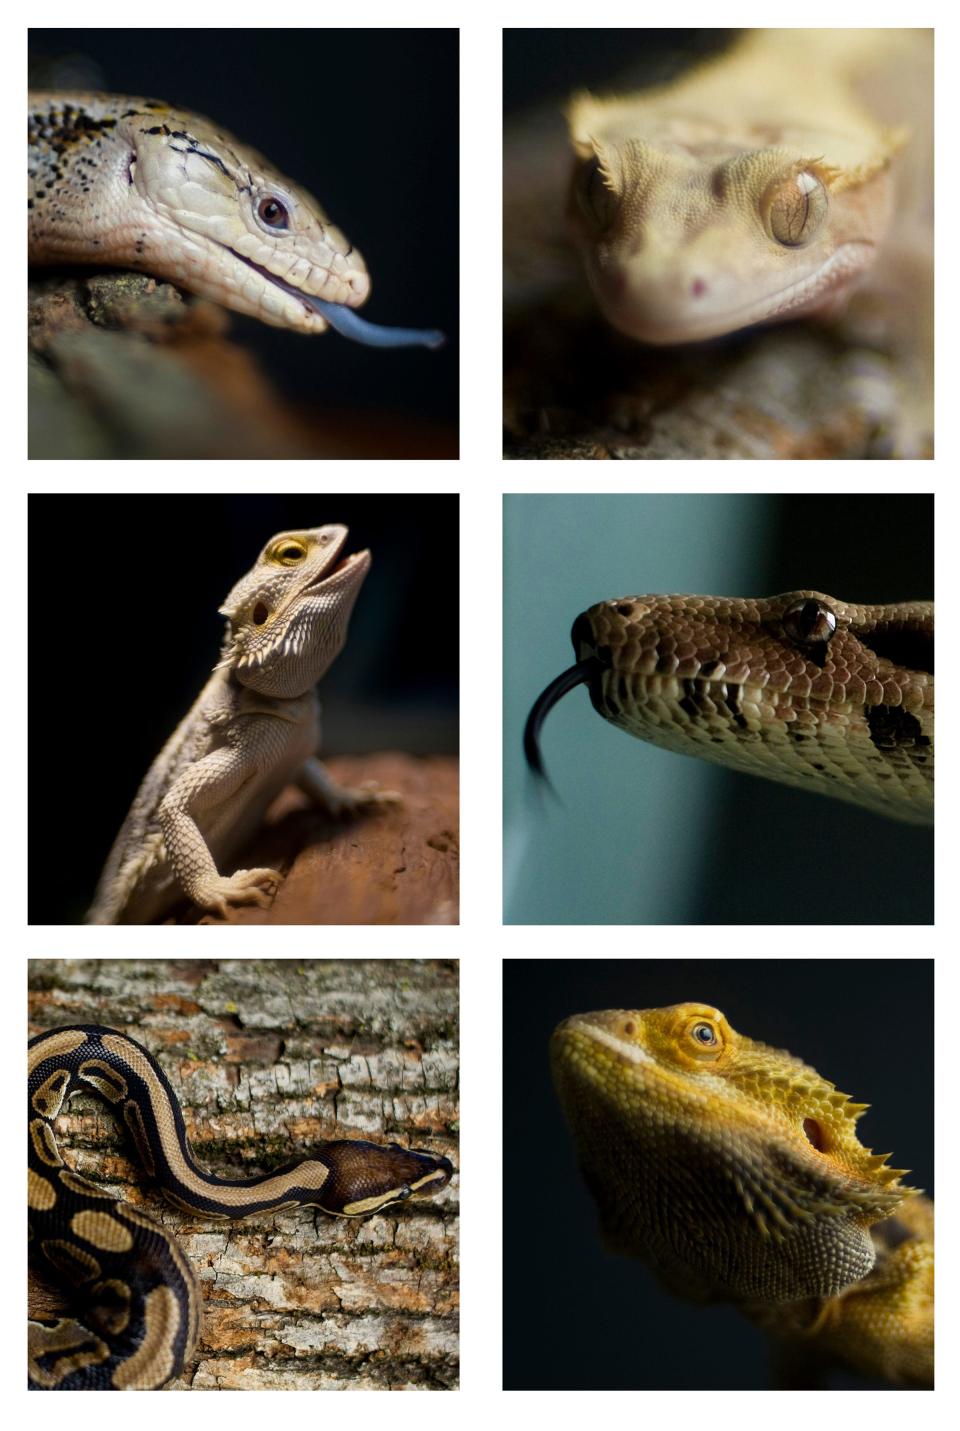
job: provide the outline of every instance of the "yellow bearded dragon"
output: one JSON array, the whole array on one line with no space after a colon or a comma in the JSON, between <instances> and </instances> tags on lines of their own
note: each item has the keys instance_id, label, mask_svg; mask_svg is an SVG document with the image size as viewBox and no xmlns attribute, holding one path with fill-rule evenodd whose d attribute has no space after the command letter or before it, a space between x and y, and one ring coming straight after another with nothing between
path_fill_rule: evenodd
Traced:
<instances>
[{"instance_id":1,"label":"yellow bearded dragon","mask_svg":"<svg viewBox=\"0 0 960 1431\"><path fill-rule=\"evenodd\" d=\"M923 1388L933 1381L933 1203L899 1181L906 1174L858 1142L854 1125L866 1110L797 1058L737 1034L719 1011L705 1004L687 1003L661 1009L581 1014L563 1021L552 1036L551 1056L555 1085L590 1189L598 1205L604 1238L613 1250L645 1259L671 1291L691 1299L730 1301L777 1338L891 1383Z\"/></svg>"},{"instance_id":2,"label":"yellow bearded dragon","mask_svg":"<svg viewBox=\"0 0 960 1431\"><path fill-rule=\"evenodd\" d=\"M542 191L535 193L528 181L531 163L508 152L505 206L507 310L566 282L570 273L562 255L571 238L603 316L614 328L645 345L691 345L789 318L844 319L838 334L842 343L891 356L899 411L874 414L877 425L888 430L886 456L932 455L932 30L785 30L748 31L725 52L655 88L631 89L628 76L615 94L577 94L566 107L568 141L566 214L560 216L561 195L546 199L546 185L561 189L558 162L542 159ZM776 418L774 399L765 391L756 398L757 421ZM853 382L856 407L869 413L871 399ZM642 53L644 32L625 32L625 53L632 43Z\"/></svg>"}]
</instances>

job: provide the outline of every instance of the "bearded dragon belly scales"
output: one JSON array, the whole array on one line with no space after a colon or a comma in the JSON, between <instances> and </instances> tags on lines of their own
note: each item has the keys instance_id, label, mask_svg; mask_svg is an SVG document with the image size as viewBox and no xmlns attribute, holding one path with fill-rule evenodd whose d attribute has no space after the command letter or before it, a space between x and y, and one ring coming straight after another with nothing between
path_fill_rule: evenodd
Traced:
<instances>
[{"instance_id":1,"label":"bearded dragon belly scales","mask_svg":"<svg viewBox=\"0 0 960 1431\"><path fill-rule=\"evenodd\" d=\"M553 1034L551 1053L556 1088L611 1250L645 1259L673 1293L700 1301L727 1300L780 1340L896 1384L929 1387L933 1379L933 1205L900 1180L905 1174L859 1142L854 1125L866 1110L798 1059L734 1032L721 1012L705 1004L687 1003L660 1009L587 1013L567 1018Z\"/></svg>"},{"instance_id":2,"label":"bearded dragon belly scales","mask_svg":"<svg viewBox=\"0 0 960 1431\"><path fill-rule=\"evenodd\" d=\"M277 535L267 544L251 571L234 586L220 611L229 621L221 659L197 700L148 771L106 863L88 919L92 924L144 923L159 917L185 895L202 909L223 915L232 904L268 905L282 877L276 870L261 868L220 875L219 868L252 835L273 798L292 780L331 815L351 812L365 805L396 802L393 792L339 788L315 758L319 743L319 707L315 688L345 644L350 613L372 560L367 550L339 559L348 534L345 526L332 525Z\"/></svg>"}]
</instances>

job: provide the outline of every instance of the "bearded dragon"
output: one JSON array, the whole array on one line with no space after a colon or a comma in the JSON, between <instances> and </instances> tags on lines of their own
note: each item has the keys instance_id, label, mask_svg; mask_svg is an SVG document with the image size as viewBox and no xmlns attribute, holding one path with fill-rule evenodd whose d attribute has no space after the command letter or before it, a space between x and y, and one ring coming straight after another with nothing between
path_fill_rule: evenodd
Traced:
<instances>
[{"instance_id":1,"label":"bearded dragon","mask_svg":"<svg viewBox=\"0 0 960 1431\"><path fill-rule=\"evenodd\" d=\"M906 1174L860 1144L854 1126L865 1110L799 1059L734 1032L721 1012L705 1004L686 1003L660 1009L588 1013L567 1018L552 1035L551 1058L555 1085L611 1250L645 1259L672 1292L697 1301L729 1300L776 1337L895 1384L928 1387L933 1379L933 1204L900 1181Z\"/></svg>"},{"instance_id":2,"label":"bearded dragon","mask_svg":"<svg viewBox=\"0 0 960 1431\"><path fill-rule=\"evenodd\" d=\"M367 322L354 311L369 298L370 279L363 259L308 192L280 174L268 161L208 119L154 99L107 94L34 91L28 94L28 239L31 264L93 264L142 270L268 324L315 335L331 327L357 341L378 347L441 346L445 336L436 330L389 328Z\"/></svg>"},{"instance_id":3,"label":"bearded dragon","mask_svg":"<svg viewBox=\"0 0 960 1431\"><path fill-rule=\"evenodd\" d=\"M345 644L350 614L372 560L367 550L339 559L349 531L342 525L280 533L269 541L250 571L232 588L221 610L228 622L220 660L198 698L148 771L108 858L87 920L93 924L146 923L160 916L184 895L200 908L224 916L231 905L268 905L282 878L274 869L257 868L221 875L218 868L251 836L274 797L291 780L332 816L399 800L394 792L339 787L315 758L319 743L319 705L315 688Z\"/></svg>"}]
</instances>

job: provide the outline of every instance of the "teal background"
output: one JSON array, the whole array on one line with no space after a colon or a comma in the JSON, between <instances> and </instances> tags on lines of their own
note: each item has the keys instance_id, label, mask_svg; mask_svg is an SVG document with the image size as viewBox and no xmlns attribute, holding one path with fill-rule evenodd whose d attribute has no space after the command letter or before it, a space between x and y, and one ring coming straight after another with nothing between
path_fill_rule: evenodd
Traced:
<instances>
[{"instance_id":1,"label":"teal background","mask_svg":"<svg viewBox=\"0 0 960 1431\"><path fill-rule=\"evenodd\" d=\"M534 698L574 659L568 633L577 614L598 600L653 592L760 596L807 586L855 602L891 601L932 596L933 501L929 496L654 494L519 495L504 498L504 916L507 923L926 923L933 918L932 832L898 824L858 809L657 749L617 730L591 710L585 687L570 693L550 714L541 737L545 764L559 800L542 791L526 771L521 750L522 726Z\"/></svg>"}]
</instances>

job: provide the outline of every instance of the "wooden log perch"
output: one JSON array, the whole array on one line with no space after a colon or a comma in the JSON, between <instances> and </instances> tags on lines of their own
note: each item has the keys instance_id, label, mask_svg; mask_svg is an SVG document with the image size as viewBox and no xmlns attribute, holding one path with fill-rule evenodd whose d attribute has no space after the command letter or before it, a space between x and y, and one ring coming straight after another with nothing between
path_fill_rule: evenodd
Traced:
<instances>
[{"instance_id":1,"label":"wooden log perch","mask_svg":"<svg viewBox=\"0 0 960 1431\"><path fill-rule=\"evenodd\" d=\"M852 343L810 323L756 330L718 342L679 349L649 349L609 330L591 312L549 311L527 313L505 335L506 428L505 457L516 459L848 459L890 456L885 437L901 406L897 363L885 354Z\"/></svg>"},{"instance_id":2,"label":"wooden log perch","mask_svg":"<svg viewBox=\"0 0 960 1431\"><path fill-rule=\"evenodd\" d=\"M355 786L368 780L402 795L403 804L372 809L353 817L333 819L316 810L303 793L291 786L279 796L254 842L231 863L234 868L268 867L285 871L285 878L269 909L247 906L230 910L227 921L187 907L171 922L224 924L450 924L458 922L459 827L458 810L458 763L454 757L412 757L399 752L336 758L323 762L340 785Z\"/></svg>"},{"instance_id":3,"label":"wooden log perch","mask_svg":"<svg viewBox=\"0 0 960 1431\"><path fill-rule=\"evenodd\" d=\"M243 1179L310 1155L311 1145L330 1138L357 1137L424 1148L458 1161L458 977L456 961L33 961L30 971L30 1033L73 1022L101 1023L134 1035L159 1058L181 1102L192 1147L201 1166L219 1176ZM181 1242L200 1281L204 1307L198 1353L171 1389L450 1389L458 1383L457 1177L434 1199L406 1203L364 1220L329 1217L312 1207L228 1224L170 1208L149 1183L103 1101L80 1094L57 1121L57 1137L66 1161L86 1178L156 1216ZM62 1296L35 1279L30 1304L35 1315L62 1305Z\"/></svg>"},{"instance_id":4,"label":"wooden log perch","mask_svg":"<svg viewBox=\"0 0 960 1431\"><path fill-rule=\"evenodd\" d=\"M341 404L298 406L275 387L243 343L231 337L231 319L224 309L159 280L138 273L84 271L80 276L39 270L29 283L28 455L33 459L192 459L427 458L457 456L456 434L441 426L404 414L350 411ZM312 341L293 335L305 348Z\"/></svg>"}]
</instances>

